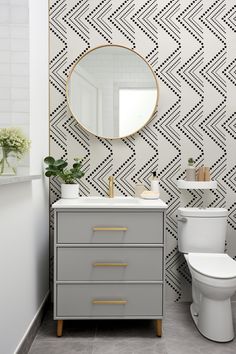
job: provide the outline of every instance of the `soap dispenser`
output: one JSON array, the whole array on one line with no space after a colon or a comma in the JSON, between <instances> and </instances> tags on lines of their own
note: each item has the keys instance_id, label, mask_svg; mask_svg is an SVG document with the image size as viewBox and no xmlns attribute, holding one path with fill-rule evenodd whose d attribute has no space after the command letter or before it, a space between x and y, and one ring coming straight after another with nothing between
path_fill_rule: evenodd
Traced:
<instances>
[{"instance_id":1,"label":"soap dispenser","mask_svg":"<svg viewBox=\"0 0 236 354\"><path fill-rule=\"evenodd\" d=\"M157 176L155 170L153 173L152 171L151 186L151 191L156 193L160 193L159 180L158 181Z\"/></svg>"}]
</instances>

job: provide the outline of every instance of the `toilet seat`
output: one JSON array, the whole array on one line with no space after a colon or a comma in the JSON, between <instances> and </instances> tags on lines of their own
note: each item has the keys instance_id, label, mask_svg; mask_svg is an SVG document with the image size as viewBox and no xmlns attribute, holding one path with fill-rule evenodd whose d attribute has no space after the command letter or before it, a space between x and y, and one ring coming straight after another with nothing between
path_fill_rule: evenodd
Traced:
<instances>
[{"instance_id":1,"label":"toilet seat","mask_svg":"<svg viewBox=\"0 0 236 354\"><path fill-rule=\"evenodd\" d=\"M203 275L211 278L222 279L229 279L236 278L236 262L231 257L226 254L204 253L189 253L188 258L189 266L197 272Z\"/></svg>"}]
</instances>

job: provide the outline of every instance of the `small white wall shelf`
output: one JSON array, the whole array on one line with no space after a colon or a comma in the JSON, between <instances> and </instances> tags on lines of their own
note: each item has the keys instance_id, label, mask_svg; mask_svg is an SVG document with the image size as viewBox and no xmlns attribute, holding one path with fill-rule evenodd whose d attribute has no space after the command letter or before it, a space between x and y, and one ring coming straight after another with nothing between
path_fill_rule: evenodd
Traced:
<instances>
[{"instance_id":1,"label":"small white wall shelf","mask_svg":"<svg viewBox=\"0 0 236 354\"><path fill-rule=\"evenodd\" d=\"M28 182L36 179L40 179L41 177L41 175L24 175L22 176L18 175L14 175L16 176L0 176L0 185L4 185L8 184L19 183Z\"/></svg>"},{"instance_id":2,"label":"small white wall shelf","mask_svg":"<svg viewBox=\"0 0 236 354\"><path fill-rule=\"evenodd\" d=\"M217 181L211 180L213 181L191 181L181 180L177 180L176 183L178 188L181 189L216 189L217 187Z\"/></svg>"}]
</instances>

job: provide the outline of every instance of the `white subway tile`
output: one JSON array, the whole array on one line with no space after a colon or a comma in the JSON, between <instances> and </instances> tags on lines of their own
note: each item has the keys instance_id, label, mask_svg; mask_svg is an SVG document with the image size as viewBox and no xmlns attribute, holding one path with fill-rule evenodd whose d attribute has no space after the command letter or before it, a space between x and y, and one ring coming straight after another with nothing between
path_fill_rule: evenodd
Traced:
<instances>
[{"instance_id":1,"label":"white subway tile","mask_svg":"<svg viewBox=\"0 0 236 354\"><path fill-rule=\"evenodd\" d=\"M28 22L28 8L23 6L12 6L11 9L10 13L11 23L16 24L27 24Z\"/></svg>"},{"instance_id":2,"label":"white subway tile","mask_svg":"<svg viewBox=\"0 0 236 354\"><path fill-rule=\"evenodd\" d=\"M28 51L29 49L29 41L28 39L16 38L12 38L10 42L11 44L11 50L14 51Z\"/></svg>"},{"instance_id":3,"label":"white subway tile","mask_svg":"<svg viewBox=\"0 0 236 354\"><path fill-rule=\"evenodd\" d=\"M2 87L0 87L0 100L10 100L11 98L11 92L10 88ZM1 110L1 106L0 108Z\"/></svg>"},{"instance_id":4,"label":"white subway tile","mask_svg":"<svg viewBox=\"0 0 236 354\"><path fill-rule=\"evenodd\" d=\"M29 63L29 52L18 52L14 51L16 52L11 52L11 62L14 63Z\"/></svg>"},{"instance_id":5,"label":"white subway tile","mask_svg":"<svg viewBox=\"0 0 236 354\"><path fill-rule=\"evenodd\" d=\"M0 127L13 126L20 126L28 137L29 129L29 35L28 0L0 0ZM29 154L21 162L22 166L29 166Z\"/></svg>"},{"instance_id":6,"label":"white subway tile","mask_svg":"<svg viewBox=\"0 0 236 354\"><path fill-rule=\"evenodd\" d=\"M21 113L23 112L13 112L11 115L12 124L15 125L29 124L29 113L27 112Z\"/></svg>"},{"instance_id":7,"label":"white subway tile","mask_svg":"<svg viewBox=\"0 0 236 354\"><path fill-rule=\"evenodd\" d=\"M25 88L11 88L11 99L14 100L29 100L29 89Z\"/></svg>"},{"instance_id":8,"label":"white subway tile","mask_svg":"<svg viewBox=\"0 0 236 354\"><path fill-rule=\"evenodd\" d=\"M10 112L11 106L11 101L9 100L0 100L0 111L3 112Z\"/></svg>"},{"instance_id":9,"label":"white subway tile","mask_svg":"<svg viewBox=\"0 0 236 354\"><path fill-rule=\"evenodd\" d=\"M11 67L10 63L2 63L0 66L0 75L10 75L11 71Z\"/></svg>"},{"instance_id":10,"label":"white subway tile","mask_svg":"<svg viewBox=\"0 0 236 354\"><path fill-rule=\"evenodd\" d=\"M11 111L14 112L29 112L29 101L27 100L23 101L25 100L12 100L12 104Z\"/></svg>"},{"instance_id":11,"label":"white subway tile","mask_svg":"<svg viewBox=\"0 0 236 354\"><path fill-rule=\"evenodd\" d=\"M10 4L13 5L23 6L27 8L28 6L28 4L29 0L7 0L8 2L10 1ZM34 1L36 0L32 0Z\"/></svg>"},{"instance_id":12,"label":"white subway tile","mask_svg":"<svg viewBox=\"0 0 236 354\"><path fill-rule=\"evenodd\" d=\"M0 54L0 61L1 65L3 63L10 63L11 59L11 55L10 51L1 51Z\"/></svg>"},{"instance_id":13,"label":"white subway tile","mask_svg":"<svg viewBox=\"0 0 236 354\"><path fill-rule=\"evenodd\" d=\"M10 30L10 26L8 25L0 25L0 38L10 38L11 31Z\"/></svg>"},{"instance_id":14,"label":"white subway tile","mask_svg":"<svg viewBox=\"0 0 236 354\"><path fill-rule=\"evenodd\" d=\"M10 50L11 45L11 41L7 38L0 38L0 52L3 51Z\"/></svg>"},{"instance_id":15,"label":"white subway tile","mask_svg":"<svg viewBox=\"0 0 236 354\"><path fill-rule=\"evenodd\" d=\"M17 76L28 76L29 74L29 66L28 64L24 64L12 63L11 67L11 71L12 75Z\"/></svg>"},{"instance_id":16,"label":"white subway tile","mask_svg":"<svg viewBox=\"0 0 236 354\"><path fill-rule=\"evenodd\" d=\"M7 127L11 125L11 113L9 112L2 112L0 109L0 128L2 128Z\"/></svg>"},{"instance_id":17,"label":"white subway tile","mask_svg":"<svg viewBox=\"0 0 236 354\"><path fill-rule=\"evenodd\" d=\"M29 87L29 77L27 76L11 76L11 87L20 88L25 88Z\"/></svg>"},{"instance_id":18,"label":"white subway tile","mask_svg":"<svg viewBox=\"0 0 236 354\"><path fill-rule=\"evenodd\" d=\"M3 88L7 88L11 86L11 76L9 75L1 75L0 78L0 87Z\"/></svg>"},{"instance_id":19,"label":"white subway tile","mask_svg":"<svg viewBox=\"0 0 236 354\"><path fill-rule=\"evenodd\" d=\"M5 4L0 4L0 24L5 24L10 23L10 9L9 5Z\"/></svg>"},{"instance_id":20,"label":"white subway tile","mask_svg":"<svg viewBox=\"0 0 236 354\"><path fill-rule=\"evenodd\" d=\"M11 25L10 32L11 37L14 38L18 38L27 39L29 36L29 26L27 25L19 25L13 24L15 25Z\"/></svg>"}]
</instances>

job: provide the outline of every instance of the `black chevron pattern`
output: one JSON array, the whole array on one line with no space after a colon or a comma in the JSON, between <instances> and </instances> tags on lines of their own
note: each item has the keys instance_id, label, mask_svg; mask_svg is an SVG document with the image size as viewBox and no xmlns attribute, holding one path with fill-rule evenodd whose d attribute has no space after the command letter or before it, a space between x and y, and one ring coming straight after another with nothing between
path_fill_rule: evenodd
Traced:
<instances>
[{"instance_id":1,"label":"black chevron pattern","mask_svg":"<svg viewBox=\"0 0 236 354\"><path fill-rule=\"evenodd\" d=\"M134 0L126 0L120 4L112 13L109 17L109 20L116 30L124 37L128 40L133 50L135 47L135 32L134 27L131 20L133 14L134 8L135 7Z\"/></svg>"},{"instance_id":2,"label":"black chevron pattern","mask_svg":"<svg viewBox=\"0 0 236 354\"><path fill-rule=\"evenodd\" d=\"M137 8L135 12L131 19L136 26L136 31L139 30L143 33L148 40L152 42L154 46L152 47L150 52L145 55L146 59L148 59L152 58L151 63L154 67L154 65L157 60L158 46L157 35L157 31L155 23L155 16L157 9L157 2L154 0L148 0L140 7Z\"/></svg>"},{"instance_id":3,"label":"black chevron pattern","mask_svg":"<svg viewBox=\"0 0 236 354\"><path fill-rule=\"evenodd\" d=\"M70 160L74 156L82 156L86 174L80 185L80 195L106 195L108 186L108 176L112 173L115 177L115 190L117 195L133 196L135 183L144 183L148 188L150 184L149 177L153 170L157 171L161 181L161 195L168 205L166 221L166 271L167 299L177 301L189 299L191 278L183 256L178 252L177 241L177 207L182 206L225 206L229 209L227 251L236 260L236 250L234 240L236 228L236 158L234 146L236 139L236 0L104 0L50 0L50 146L51 154ZM156 74L160 84L160 103L157 111L147 126L132 136L124 139L112 141L95 137L84 131L70 114L67 107L65 91L66 80L72 65L91 48L104 44L120 44L134 49L147 59ZM205 193L199 190L193 190L182 192L176 187L176 179L183 178L187 159L192 155L199 167L204 163L210 167L211 174L218 182L218 189ZM54 178L50 182L51 196L51 203L60 198L60 183ZM51 213L51 228L53 231L53 213Z\"/></svg>"},{"instance_id":4,"label":"black chevron pattern","mask_svg":"<svg viewBox=\"0 0 236 354\"><path fill-rule=\"evenodd\" d=\"M78 2L75 2L74 6L68 10L63 18L64 22L65 20L65 25L68 26L89 46L89 28L86 22L86 17L87 11L89 8L89 1L87 0L82 0Z\"/></svg>"},{"instance_id":5,"label":"black chevron pattern","mask_svg":"<svg viewBox=\"0 0 236 354\"><path fill-rule=\"evenodd\" d=\"M111 0L103 0L100 2L98 2L96 6L91 9L86 17L86 20L90 26L90 28L94 29L106 42L111 44L112 34L112 32L110 24L108 19L110 13L112 9L112 5ZM92 6L93 2L91 2Z\"/></svg>"}]
</instances>

